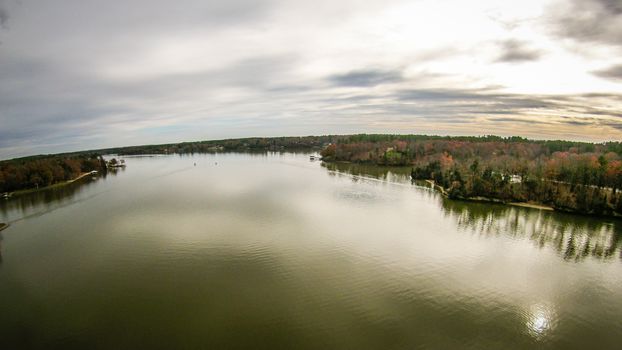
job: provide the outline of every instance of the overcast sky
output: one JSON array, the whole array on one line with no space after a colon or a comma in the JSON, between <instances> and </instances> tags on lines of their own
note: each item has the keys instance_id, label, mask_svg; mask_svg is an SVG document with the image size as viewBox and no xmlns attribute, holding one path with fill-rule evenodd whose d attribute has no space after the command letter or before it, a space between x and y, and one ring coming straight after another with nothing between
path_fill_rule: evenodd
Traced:
<instances>
[{"instance_id":1,"label":"overcast sky","mask_svg":"<svg viewBox=\"0 0 622 350\"><path fill-rule=\"evenodd\" d=\"M270 0L174 1L152 0L111 1L97 0L0 0L0 159L25 155L117 146L239 137L358 133L412 133L466 135L489 134L596 141L622 139L622 0L472 0L341 0Z\"/></svg>"}]
</instances>

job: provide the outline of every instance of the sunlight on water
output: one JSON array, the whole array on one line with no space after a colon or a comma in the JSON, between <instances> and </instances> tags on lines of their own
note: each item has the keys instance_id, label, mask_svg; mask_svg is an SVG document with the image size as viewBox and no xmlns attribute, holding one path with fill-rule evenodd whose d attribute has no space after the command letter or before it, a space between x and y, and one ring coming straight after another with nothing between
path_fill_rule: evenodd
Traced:
<instances>
[{"instance_id":1,"label":"sunlight on water","mask_svg":"<svg viewBox=\"0 0 622 350\"><path fill-rule=\"evenodd\" d=\"M528 313L527 329L530 334L538 339L541 339L554 329L556 320L555 314L553 308L544 304L536 304L531 307Z\"/></svg>"}]
</instances>

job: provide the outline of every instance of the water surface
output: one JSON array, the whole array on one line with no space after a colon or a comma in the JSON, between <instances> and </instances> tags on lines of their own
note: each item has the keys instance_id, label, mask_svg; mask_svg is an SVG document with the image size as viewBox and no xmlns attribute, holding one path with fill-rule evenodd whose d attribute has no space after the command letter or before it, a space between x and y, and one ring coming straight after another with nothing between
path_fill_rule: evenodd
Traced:
<instances>
[{"instance_id":1,"label":"water surface","mask_svg":"<svg viewBox=\"0 0 622 350\"><path fill-rule=\"evenodd\" d=\"M568 215L526 208L447 201L432 190L409 182L408 170L310 162L307 154L212 154L126 158L127 170L80 184L0 202L0 221L12 223L0 238L0 348L110 348L423 349L473 348L616 349L622 344L622 223L616 220Z\"/></svg>"}]
</instances>

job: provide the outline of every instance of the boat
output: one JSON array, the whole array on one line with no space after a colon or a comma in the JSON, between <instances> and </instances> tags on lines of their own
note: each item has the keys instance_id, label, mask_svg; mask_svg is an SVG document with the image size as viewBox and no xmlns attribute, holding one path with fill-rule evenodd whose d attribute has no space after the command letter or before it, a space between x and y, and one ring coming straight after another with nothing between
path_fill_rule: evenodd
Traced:
<instances>
[{"instance_id":1,"label":"boat","mask_svg":"<svg viewBox=\"0 0 622 350\"><path fill-rule=\"evenodd\" d=\"M4 230L4 229L8 228L9 224L5 223L0 223L0 231Z\"/></svg>"}]
</instances>

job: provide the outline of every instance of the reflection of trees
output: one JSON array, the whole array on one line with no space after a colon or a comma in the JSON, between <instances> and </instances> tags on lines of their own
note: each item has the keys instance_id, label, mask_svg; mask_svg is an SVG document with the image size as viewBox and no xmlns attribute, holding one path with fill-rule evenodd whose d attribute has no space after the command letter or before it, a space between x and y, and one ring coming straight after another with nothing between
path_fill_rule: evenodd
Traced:
<instances>
[{"instance_id":1,"label":"reflection of trees","mask_svg":"<svg viewBox=\"0 0 622 350\"><path fill-rule=\"evenodd\" d=\"M102 175L104 178L108 175L111 175L116 176L119 172L123 172L127 169L124 167L110 167L112 168L108 168L107 171L102 174Z\"/></svg>"},{"instance_id":2,"label":"reflection of trees","mask_svg":"<svg viewBox=\"0 0 622 350\"><path fill-rule=\"evenodd\" d=\"M0 212L5 215L12 210L19 210L22 212L26 212L31 209L41 205L56 205L69 201L77 194L90 186L97 180L94 178L87 178L62 186L58 186L15 196L7 200L0 200ZM116 175L118 171L108 171L97 175L103 178L112 175Z\"/></svg>"},{"instance_id":3,"label":"reflection of trees","mask_svg":"<svg viewBox=\"0 0 622 350\"><path fill-rule=\"evenodd\" d=\"M589 256L606 260L618 255L622 260L622 227L620 221L604 222L600 218L595 218L500 205L493 205L481 203L474 203L442 199L442 207L446 215L456 221L460 229L480 235L488 236L507 235L518 238L528 238L541 247L547 246L555 249L564 259L579 261Z\"/></svg>"},{"instance_id":4,"label":"reflection of trees","mask_svg":"<svg viewBox=\"0 0 622 350\"><path fill-rule=\"evenodd\" d=\"M368 177L391 182L395 182L406 183L410 182L410 168L402 167L396 167L380 166L351 163L329 163L323 162L321 166L325 168L329 171L363 177Z\"/></svg>"},{"instance_id":5,"label":"reflection of trees","mask_svg":"<svg viewBox=\"0 0 622 350\"><path fill-rule=\"evenodd\" d=\"M503 235L521 239L528 238L541 248L547 246L556 250L564 259L579 261L589 256L605 260L617 256L622 260L622 222L618 220L610 220L604 223L601 218L543 211L504 205L459 201L443 198L440 202L446 217L455 220L461 230L484 236L496 236ZM330 171L358 176L371 177L385 181L404 182L409 182L410 169L403 167L387 167L350 163L322 163L323 167ZM417 186L431 186L424 182L416 182Z\"/></svg>"}]
</instances>

